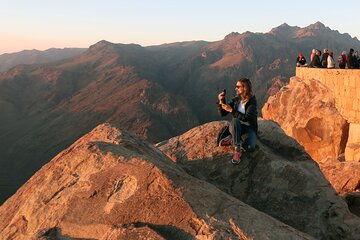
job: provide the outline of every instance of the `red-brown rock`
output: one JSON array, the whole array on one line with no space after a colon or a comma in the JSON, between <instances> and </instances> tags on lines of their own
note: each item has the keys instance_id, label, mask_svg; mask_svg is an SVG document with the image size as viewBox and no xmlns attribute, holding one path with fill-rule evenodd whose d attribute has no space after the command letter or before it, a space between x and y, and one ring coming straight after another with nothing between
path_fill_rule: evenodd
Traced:
<instances>
[{"instance_id":1,"label":"red-brown rock","mask_svg":"<svg viewBox=\"0 0 360 240\"><path fill-rule=\"evenodd\" d=\"M263 118L276 121L286 133L288 135L294 138L301 144L314 160L318 162L329 156L335 157L344 152L346 140L348 132L348 124L335 107L335 100L331 91L327 87L317 80L303 80L296 77L292 77L289 84L281 89L277 95L269 97L262 110Z\"/></svg>"},{"instance_id":2,"label":"red-brown rock","mask_svg":"<svg viewBox=\"0 0 360 240\"><path fill-rule=\"evenodd\" d=\"M147 143L128 134L108 124L104 124L99 126L59 154L40 170L8 200L0 208L0 239L70 239L75 238L98 239L291 239L313 239L305 234L259 211L223 192L211 184L188 175L181 167L175 164L161 152Z\"/></svg>"},{"instance_id":3,"label":"red-brown rock","mask_svg":"<svg viewBox=\"0 0 360 240\"><path fill-rule=\"evenodd\" d=\"M344 152L349 130L349 125L336 108L333 93L323 84L317 80L303 80L294 76L288 85L282 88L276 95L269 98L262 110L263 118L273 120L279 124L286 134L296 139L319 165L322 171L337 192L341 194L349 193L360 190L360 163L356 162L351 163L338 160Z\"/></svg>"},{"instance_id":4,"label":"red-brown rock","mask_svg":"<svg viewBox=\"0 0 360 240\"><path fill-rule=\"evenodd\" d=\"M240 164L235 166L230 163L232 156L232 147L217 147L214 142L217 134L227 122L212 122L190 130L179 136L157 144L158 147L189 174L203 180L210 182L225 192L299 230L307 233L318 239L357 239L360 235L360 219L350 213L345 202L335 191L323 175L318 166L295 140L287 136L277 124L271 121L259 120L258 149L253 153L245 153Z\"/></svg>"}]
</instances>

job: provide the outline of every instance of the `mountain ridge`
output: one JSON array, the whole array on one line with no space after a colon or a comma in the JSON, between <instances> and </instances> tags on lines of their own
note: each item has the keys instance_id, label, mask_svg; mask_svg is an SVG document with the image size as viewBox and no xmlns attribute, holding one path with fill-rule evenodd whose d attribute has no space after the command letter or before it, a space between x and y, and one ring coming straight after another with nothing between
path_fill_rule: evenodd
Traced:
<instances>
[{"instance_id":1,"label":"mountain ridge","mask_svg":"<svg viewBox=\"0 0 360 240\"><path fill-rule=\"evenodd\" d=\"M11 53L5 53L0 55L0 72L8 70L20 64L45 64L50 62L54 62L73 57L80 54L86 50L85 48L62 48L64 49L56 48L51 48L43 51L34 49L32 50L24 50L19 52Z\"/></svg>"},{"instance_id":2,"label":"mountain ridge","mask_svg":"<svg viewBox=\"0 0 360 240\"><path fill-rule=\"evenodd\" d=\"M21 65L0 74L0 106L7 110L0 120L0 160L0 168L3 176L1 182L3 186L11 185L12 192L7 192L1 199L8 197L38 169L60 151L68 146L76 139L96 126L106 121L123 125L125 129L152 142L157 142L179 134L197 125L213 120L219 119L216 109L216 95L226 87L229 99L233 94L235 81L240 77L247 77L252 80L254 93L257 97L260 109L270 94L274 93L289 81L295 70L295 59L299 52L308 53L315 47L327 46L336 53L355 42L354 48L360 48L360 42L330 30L323 37L320 30L302 30L305 35L301 38L283 39L272 34L262 34L247 32L240 34L229 34L222 40L214 42L194 41L146 47L134 44L115 44L102 40L82 53L69 59L49 63L45 65ZM331 39L328 34L335 34ZM311 36L306 36L308 31Z\"/></svg>"}]
</instances>

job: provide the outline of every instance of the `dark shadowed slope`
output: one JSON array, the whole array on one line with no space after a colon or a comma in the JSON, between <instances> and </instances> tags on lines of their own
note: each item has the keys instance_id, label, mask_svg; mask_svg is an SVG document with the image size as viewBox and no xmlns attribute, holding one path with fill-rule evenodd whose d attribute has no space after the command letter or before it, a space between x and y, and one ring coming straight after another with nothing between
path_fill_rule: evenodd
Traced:
<instances>
[{"instance_id":1,"label":"dark shadowed slope","mask_svg":"<svg viewBox=\"0 0 360 240\"><path fill-rule=\"evenodd\" d=\"M350 213L347 204L336 192L325 178L318 165L293 138L288 137L278 125L271 121L259 120L259 131L257 143L258 149L251 153L245 152L239 165L230 164L233 152L233 147L219 147L215 145L215 140L220 129L228 123L224 121L216 121L198 126L181 135L159 143L156 146L189 174L199 179L209 182L228 194L273 217L295 228L312 236L316 239L358 239L360 235L360 218Z\"/></svg>"},{"instance_id":2,"label":"dark shadowed slope","mask_svg":"<svg viewBox=\"0 0 360 240\"><path fill-rule=\"evenodd\" d=\"M158 141L180 133L197 124L197 118L192 113L183 97L177 96L169 92L156 82L151 75L155 74L157 67L146 50L137 45L116 45L103 41L91 47L84 53L70 60L51 66L18 66L6 72L0 73L0 104L7 109L5 117L0 120L0 144L1 186L13 191L18 187L40 167L60 150L65 148L80 136L102 122L108 121L119 124L133 133L153 141ZM3 196L8 196L9 192L1 191Z\"/></svg>"}]
</instances>

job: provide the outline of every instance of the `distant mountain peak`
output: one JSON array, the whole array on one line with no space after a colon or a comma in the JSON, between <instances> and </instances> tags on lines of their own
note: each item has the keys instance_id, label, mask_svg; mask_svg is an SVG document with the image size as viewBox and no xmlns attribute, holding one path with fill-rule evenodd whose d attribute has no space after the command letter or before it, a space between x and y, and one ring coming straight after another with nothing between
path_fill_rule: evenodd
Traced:
<instances>
[{"instance_id":1,"label":"distant mountain peak","mask_svg":"<svg viewBox=\"0 0 360 240\"><path fill-rule=\"evenodd\" d=\"M279 26L277 27L280 28L287 28L292 27L286 23L284 23Z\"/></svg>"},{"instance_id":2,"label":"distant mountain peak","mask_svg":"<svg viewBox=\"0 0 360 240\"><path fill-rule=\"evenodd\" d=\"M89 49L93 50L97 50L102 49L108 47L114 46L116 44L106 41L107 40L102 40L90 46Z\"/></svg>"},{"instance_id":3,"label":"distant mountain peak","mask_svg":"<svg viewBox=\"0 0 360 240\"><path fill-rule=\"evenodd\" d=\"M94 56L100 54L102 56L110 56L109 54L115 53L118 46L117 44L112 43L105 40L102 40L90 46L88 49L85 53L85 55L89 55Z\"/></svg>"},{"instance_id":4,"label":"distant mountain peak","mask_svg":"<svg viewBox=\"0 0 360 240\"><path fill-rule=\"evenodd\" d=\"M300 28L296 26L294 26L294 27L287 24L288 23L284 23L278 26L279 27L272 28L270 32L268 33L275 35L279 34L284 37L285 36L291 37L294 31L298 30Z\"/></svg>"},{"instance_id":5,"label":"distant mountain peak","mask_svg":"<svg viewBox=\"0 0 360 240\"><path fill-rule=\"evenodd\" d=\"M230 33L224 37L226 38L224 39L230 39L236 37L240 35L240 33L236 32L232 32Z\"/></svg>"},{"instance_id":6,"label":"distant mountain peak","mask_svg":"<svg viewBox=\"0 0 360 240\"><path fill-rule=\"evenodd\" d=\"M319 21L315 22L317 23L311 24L310 25L306 27L306 29L313 30L327 29L326 28L326 26L322 23Z\"/></svg>"},{"instance_id":7,"label":"distant mountain peak","mask_svg":"<svg viewBox=\"0 0 360 240\"><path fill-rule=\"evenodd\" d=\"M274 27L271 31L278 29L285 30L292 30L296 28L300 28L296 26L290 26L289 24L285 23L282 24L276 27Z\"/></svg>"}]
</instances>

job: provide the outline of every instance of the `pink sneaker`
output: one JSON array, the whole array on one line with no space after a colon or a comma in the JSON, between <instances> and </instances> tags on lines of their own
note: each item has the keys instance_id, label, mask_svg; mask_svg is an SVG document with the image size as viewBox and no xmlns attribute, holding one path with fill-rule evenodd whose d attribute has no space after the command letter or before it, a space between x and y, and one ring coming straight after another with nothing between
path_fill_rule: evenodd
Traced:
<instances>
[{"instance_id":1,"label":"pink sneaker","mask_svg":"<svg viewBox=\"0 0 360 240\"><path fill-rule=\"evenodd\" d=\"M220 140L219 145L220 146L228 146L232 144L232 136L230 135Z\"/></svg>"},{"instance_id":2,"label":"pink sneaker","mask_svg":"<svg viewBox=\"0 0 360 240\"><path fill-rule=\"evenodd\" d=\"M241 158L242 152L240 151L235 151L233 158L231 161L232 164L236 164L236 165L240 163L241 162Z\"/></svg>"}]
</instances>

